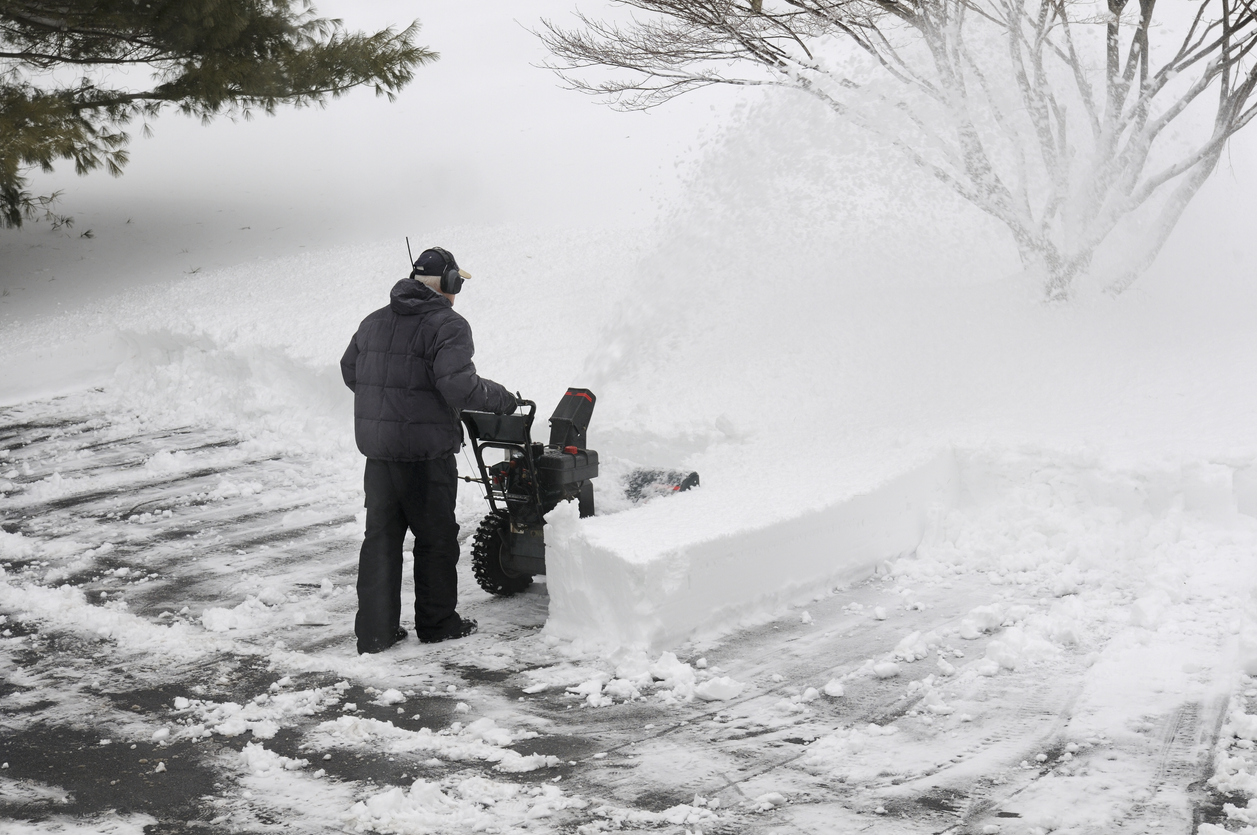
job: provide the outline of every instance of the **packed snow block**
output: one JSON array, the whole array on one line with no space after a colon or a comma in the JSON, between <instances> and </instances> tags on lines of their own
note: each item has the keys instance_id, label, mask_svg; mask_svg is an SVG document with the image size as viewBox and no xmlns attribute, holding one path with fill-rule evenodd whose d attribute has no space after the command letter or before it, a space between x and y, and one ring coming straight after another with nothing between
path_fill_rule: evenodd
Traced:
<instances>
[{"instance_id":1,"label":"packed snow block","mask_svg":"<svg viewBox=\"0 0 1257 835\"><path fill-rule=\"evenodd\" d=\"M948 452L875 487L792 517L771 519L757 526L754 513L743 515L741 529L701 523L703 512L717 513L716 502L704 503L701 489L597 521L605 524L575 525L559 520L546 534L557 534L547 555L550 606L546 632L558 638L661 649L694 637L709 636L765 617L792 602L811 598L831 585L856 581L871 575L880 562L915 551L932 518L939 518L956 503L959 479L955 457ZM707 537L685 534L696 529L724 531Z\"/></svg>"}]
</instances>

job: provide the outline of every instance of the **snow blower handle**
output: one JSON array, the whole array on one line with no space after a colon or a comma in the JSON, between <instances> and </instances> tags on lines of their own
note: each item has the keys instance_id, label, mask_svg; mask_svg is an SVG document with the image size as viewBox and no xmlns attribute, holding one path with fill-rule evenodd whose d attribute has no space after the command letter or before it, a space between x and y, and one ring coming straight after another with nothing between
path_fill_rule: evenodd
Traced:
<instances>
[{"instance_id":1,"label":"snow blower handle","mask_svg":"<svg viewBox=\"0 0 1257 835\"><path fill-rule=\"evenodd\" d=\"M516 411L517 412L522 408L527 408L528 417L530 417L529 424L531 424L531 418L535 415L536 407L535 402L524 398L522 396L519 392L515 392L515 396L517 404Z\"/></svg>"}]
</instances>

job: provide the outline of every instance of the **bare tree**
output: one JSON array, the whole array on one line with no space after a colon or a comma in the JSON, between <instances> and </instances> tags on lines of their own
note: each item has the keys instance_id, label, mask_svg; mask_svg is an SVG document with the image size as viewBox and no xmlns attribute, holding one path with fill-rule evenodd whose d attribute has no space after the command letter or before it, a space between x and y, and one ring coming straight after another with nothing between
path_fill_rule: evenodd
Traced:
<instances>
[{"instance_id":1,"label":"bare tree","mask_svg":"<svg viewBox=\"0 0 1257 835\"><path fill-rule=\"evenodd\" d=\"M577 90L603 95L622 109L647 109L689 91L713 85L775 86L801 90L870 132L1009 229L1026 269L1041 277L1047 298L1065 299L1121 223L1138 228L1138 245L1109 280L1108 289L1121 293L1150 265L1186 206L1215 168L1227 140L1255 116L1257 21L1253 0L1200 0L1174 7L1149 0L1023 0L622 0L630 14L616 22L580 15L571 29L546 20L541 36L558 60L552 66Z\"/></svg>"}]
</instances>

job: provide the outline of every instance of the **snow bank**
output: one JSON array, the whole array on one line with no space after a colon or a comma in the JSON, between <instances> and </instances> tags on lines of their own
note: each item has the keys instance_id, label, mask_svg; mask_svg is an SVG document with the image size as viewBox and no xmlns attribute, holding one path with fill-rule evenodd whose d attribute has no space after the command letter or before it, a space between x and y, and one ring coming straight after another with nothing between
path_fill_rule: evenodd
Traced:
<instances>
[{"instance_id":1,"label":"snow bank","mask_svg":"<svg viewBox=\"0 0 1257 835\"><path fill-rule=\"evenodd\" d=\"M594 639L620 645L667 646L697 634L719 631L800 598L812 597L828 584L852 582L870 574L878 562L912 552L921 540L931 516L944 512L953 503L957 483L954 457L947 452L879 486L821 508L782 519L743 518L741 526L714 533L712 528L651 524L674 514L686 519L700 519L714 513L701 489L632 513L573 524L569 514L551 525L547 585L552 602L546 632L563 639ZM634 536L634 530L657 531L662 527L668 535Z\"/></svg>"},{"instance_id":2,"label":"snow bank","mask_svg":"<svg viewBox=\"0 0 1257 835\"><path fill-rule=\"evenodd\" d=\"M535 822L568 808L584 808L588 804L581 799L568 797L555 785L528 786L491 781L479 776L465 779L443 792L440 784L419 778L406 790L395 788L376 794L354 805L345 820L359 831L422 835L428 833L463 831L472 832L487 831L513 833L533 831Z\"/></svg>"}]
</instances>

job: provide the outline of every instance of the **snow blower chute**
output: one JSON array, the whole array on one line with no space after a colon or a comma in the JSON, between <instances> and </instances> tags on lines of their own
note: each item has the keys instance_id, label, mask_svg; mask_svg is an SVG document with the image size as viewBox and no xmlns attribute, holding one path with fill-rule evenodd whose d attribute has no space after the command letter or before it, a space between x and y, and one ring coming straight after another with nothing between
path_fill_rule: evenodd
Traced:
<instances>
[{"instance_id":1,"label":"snow blower chute","mask_svg":"<svg viewBox=\"0 0 1257 835\"><path fill-rule=\"evenodd\" d=\"M472 565L477 581L484 590L499 596L514 595L531 585L534 576L546 574L544 533L545 517L560 501L577 499L580 518L595 515L592 479L598 475L598 452L586 448L586 432L597 397L587 389L571 388L564 394L550 419L550 438L547 444L532 441L531 432L536 410L535 402L521 399L516 413L505 415L465 410L462 415L480 474L482 482L490 508L474 535ZM647 494L646 483L656 492L684 491L698 484L698 474L659 470L638 470L629 479L637 498ZM486 449L503 449L506 459L488 466L484 460Z\"/></svg>"}]
</instances>

